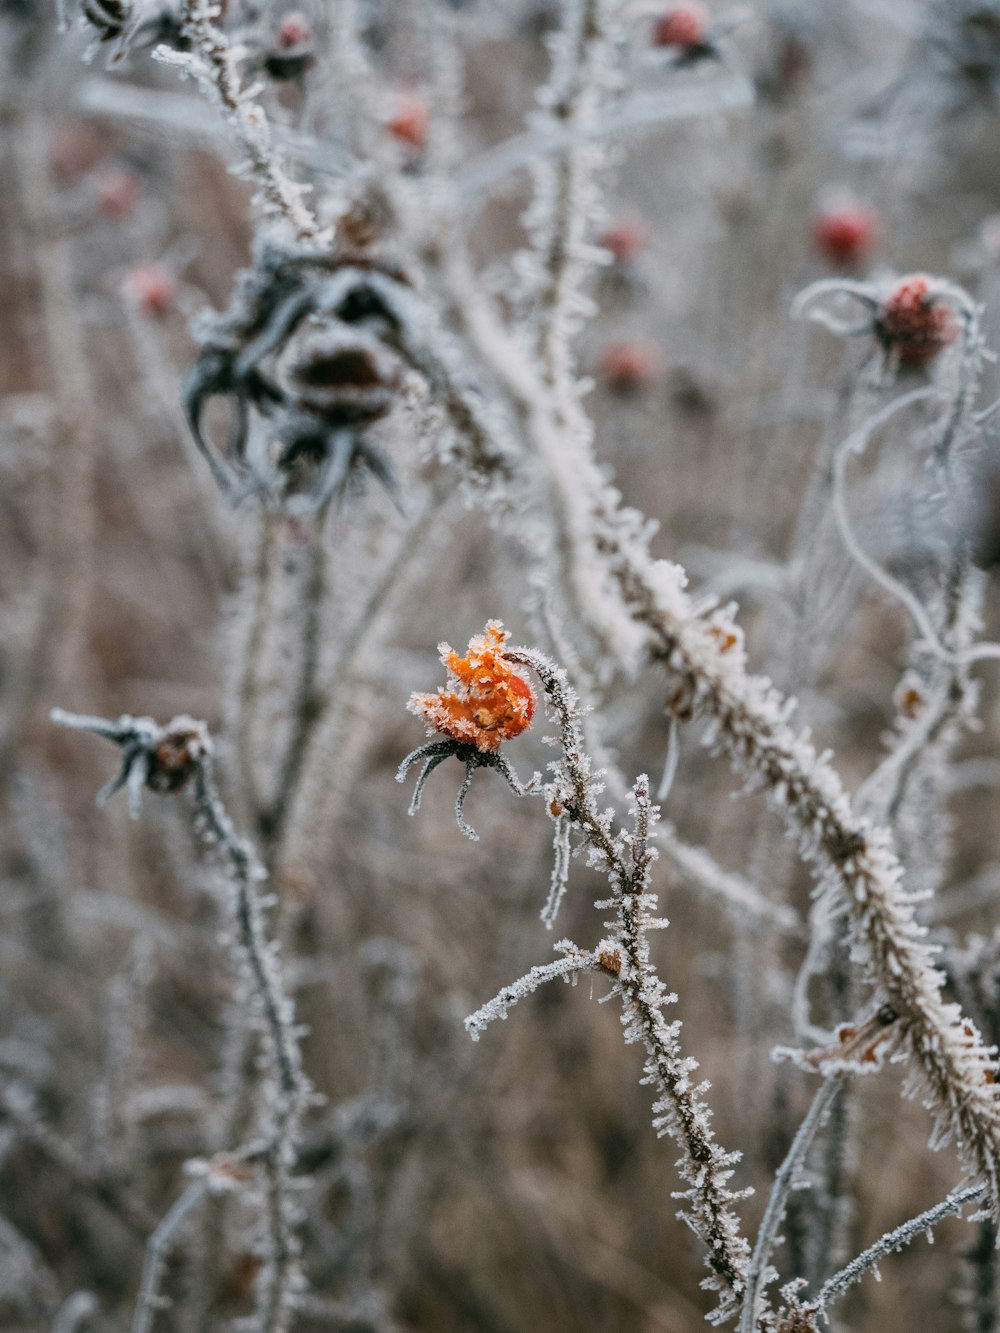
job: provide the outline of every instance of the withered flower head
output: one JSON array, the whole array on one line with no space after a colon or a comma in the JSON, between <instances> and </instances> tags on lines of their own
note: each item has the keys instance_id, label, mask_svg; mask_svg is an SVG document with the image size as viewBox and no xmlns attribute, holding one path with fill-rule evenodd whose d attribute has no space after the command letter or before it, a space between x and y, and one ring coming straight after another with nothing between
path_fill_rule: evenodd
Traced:
<instances>
[{"instance_id":1,"label":"withered flower head","mask_svg":"<svg viewBox=\"0 0 1000 1333\"><path fill-rule=\"evenodd\" d=\"M535 693L523 673L504 658L503 649L509 634L499 621L489 621L483 634L472 637L465 656L460 655L446 643L439 646L442 661L448 671L447 686L434 693L413 693L408 703L409 710L424 720L429 728L463 744L471 744L480 752L496 753L504 740L512 739L530 726L536 705Z\"/></svg>"}]
</instances>

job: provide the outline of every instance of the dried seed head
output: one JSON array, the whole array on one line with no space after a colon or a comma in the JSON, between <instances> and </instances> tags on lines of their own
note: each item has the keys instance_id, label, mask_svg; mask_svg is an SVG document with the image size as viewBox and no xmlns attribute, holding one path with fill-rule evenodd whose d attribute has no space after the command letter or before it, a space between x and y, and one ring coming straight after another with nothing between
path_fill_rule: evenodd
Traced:
<instances>
[{"instance_id":1,"label":"dried seed head","mask_svg":"<svg viewBox=\"0 0 1000 1333\"><path fill-rule=\"evenodd\" d=\"M158 793L172 792L184 786L193 775L199 765L211 751L211 743L205 724L186 716L178 716L164 727L164 733L150 752L146 786Z\"/></svg>"},{"instance_id":2,"label":"dried seed head","mask_svg":"<svg viewBox=\"0 0 1000 1333\"><path fill-rule=\"evenodd\" d=\"M384 416L392 407L401 376L399 364L375 338L357 329L344 327L308 334L295 348L286 370L290 390L297 405L335 425L365 424Z\"/></svg>"},{"instance_id":3,"label":"dried seed head","mask_svg":"<svg viewBox=\"0 0 1000 1333\"><path fill-rule=\"evenodd\" d=\"M84 17L98 32L99 40L103 42L115 40L122 36L131 17L132 7L128 0L81 0L81 11Z\"/></svg>"},{"instance_id":4,"label":"dried seed head","mask_svg":"<svg viewBox=\"0 0 1000 1333\"><path fill-rule=\"evenodd\" d=\"M622 961L620 950L614 949L612 950L603 950L598 955L598 961L600 965L605 971L614 976L619 976L621 971Z\"/></svg>"}]
</instances>

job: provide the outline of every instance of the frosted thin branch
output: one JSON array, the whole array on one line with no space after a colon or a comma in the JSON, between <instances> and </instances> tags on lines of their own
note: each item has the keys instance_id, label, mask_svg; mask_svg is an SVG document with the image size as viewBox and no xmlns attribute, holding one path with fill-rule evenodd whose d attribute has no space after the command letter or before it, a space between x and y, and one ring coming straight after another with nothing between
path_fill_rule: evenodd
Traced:
<instances>
[{"instance_id":1,"label":"frosted thin branch","mask_svg":"<svg viewBox=\"0 0 1000 1333\"><path fill-rule=\"evenodd\" d=\"M191 51L180 52L163 44L155 50L154 57L197 79L203 90L221 106L247 155L245 170L259 186L257 198L266 216L288 222L299 240L320 242L324 240L315 216L304 204L303 197L309 187L293 182L278 161L266 115L254 99L258 91L255 87L243 88L237 58L225 34L217 23L221 13L219 5L206 0L184 0L181 17L182 29Z\"/></svg>"}]
</instances>

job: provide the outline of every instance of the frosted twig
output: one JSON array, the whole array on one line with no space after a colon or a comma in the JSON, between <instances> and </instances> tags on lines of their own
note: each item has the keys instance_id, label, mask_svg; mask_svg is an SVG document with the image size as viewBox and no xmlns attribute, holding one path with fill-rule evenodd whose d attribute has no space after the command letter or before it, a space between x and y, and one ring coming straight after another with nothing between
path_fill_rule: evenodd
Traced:
<instances>
[{"instance_id":1,"label":"frosted twig","mask_svg":"<svg viewBox=\"0 0 1000 1333\"><path fill-rule=\"evenodd\" d=\"M42 1122L30 1103L11 1089L0 1093L0 1122L6 1119L15 1125L20 1135L61 1171L78 1188L91 1195L116 1216L141 1240L145 1240L155 1229L157 1221L144 1202L129 1188L111 1175L97 1169L78 1152L75 1147Z\"/></svg>"},{"instance_id":2,"label":"frosted twig","mask_svg":"<svg viewBox=\"0 0 1000 1333\"><path fill-rule=\"evenodd\" d=\"M868 1271L890 1254L898 1251L921 1235L927 1235L933 1226L946 1217L960 1211L967 1204L982 1197L985 1191L983 1184L975 1184L950 1194L945 1200L888 1232L827 1281L816 1296L815 1305L818 1310L825 1310Z\"/></svg>"},{"instance_id":3,"label":"frosted twig","mask_svg":"<svg viewBox=\"0 0 1000 1333\"><path fill-rule=\"evenodd\" d=\"M255 883L263 874L250 847L237 836L216 790L209 763L204 761L195 772L194 803L207 835L218 845L228 864L240 952L251 974L261 1014L267 1054L264 1081L266 1151L261 1154L265 1173L265 1212L269 1246L256 1297L261 1333L284 1333L290 1326L293 1302L301 1281L290 1173L295 1161L300 1118L311 1093L302 1068L297 1030L294 1025L292 1005L286 995L275 944L268 938L264 907Z\"/></svg>"},{"instance_id":4,"label":"frosted twig","mask_svg":"<svg viewBox=\"0 0 1000 1333\"><path fill-rule=\"evenodd\" d=\"M559 951L565 951L565 956L549 964L532 966L529 972L512 984L505 987L491 1000L464 1020L465 1027L472 1039L476 1042L489 1024L497 1020L505 1020L510 1009L520 1000L548 981L559 978L574 981L581 972L599 970L599 964L595 955L578 949L568 941L562 941L554 947Z\"/></svg>"},{"instance_id":5,"label":"frosted twig","mask_svg":"<svg viewBox=\"0 0 1000 1333\"><path fill-rule=\"evenodd\" d=\"M529 167L541 159L585 144L661 125L674 120L691 118L714 112L744 108L753 105L754 87L744 75L737 74L687 87L672 87L653 93L636 94L605 111L599 118L572 125L553 125L514 137L482 153L459 170L458 183L461 199L471 201L515 171Z\"/></svg>"},{"instance_id":6,"label":"frosted twig","mask_svg":"<svg viewBox=\"0 0 1000 1333\"><path fill-rule=\"evenodd\" d=\"M205 1176L191 1182L169 1209L150 1237L146 1251L139 1294L131 1325L131 1333L151 1333L157 1311L163 1302L159 1289L166 1257L176 1232L209 1191L209 1178Z\"/></svg>"},{"instance_id":7,"label":"frosted twig","mask_svg":"<svg viewBox=\"0 0 1000 1333\"><path fill-rule=\"evenodd\" d=\"M989 1182L993 1205L1000 1203L1000 1133L991 1057L975 1029L941 994L942 977L925 942L889 836L855 813L828 755L818 755L807 733L796 733L787 722L792 706L768 681L747 673L741 635L729 610L700 616L685 590L685 571L648 555L649 527L607 485L593 461L586 441L566 439L546 409L546 390L534 368L499 323L480 310L471 328L478 352L516 402L523 404L526 438L553 487L568 500L553 511L565 528L573 579L589 591L576 600L583 622L614 648L618 660L631 666L639 655L663 662L671 682L668 709L682 718L701 717L706 723L705 742L725 753L750 786L761 786L798 838L803 856L817 863L823 883L837 888L868 971L899 1015L913 1061L931 1093L939 1138L953 1133L965 1161ZM452 297L461 304L461 294L451 285Z\"/></svg>"},{"instance_id":8,"label":"frosted twig","mask_svg":"<svg viewBox=\"0 0 1000 1333\"><path fill-rule=\"evenodd\" d=\"M183 0L181 16L182 30L191 50L182 52L163 44L154 51L154 58L179 68L182 74L195 77L205 91L219 103L236 133L247 156L246 169L258 185L258 198L266 215L289 223L298 239L320 243L326 240L315 217L302 201L308 187L291 181L278 161L265 112L254 100L257 88L242 88L236 57L225 34L217 24L221 11L211 0Z\"/></svg>"},{"instance_id":9,"label":"frosted twig","mask_svg":"<svg viewBox=\"0 0 1000 1333\"><path fill-rule=\"evenodd\" d=\"M744 1284L749 1248L731 1206L745 1195L729 1189L728 1182L740 1154L727 1152L717 1143L710 1122L711 1111L701 1097L708 1085L694 1085L691 1078L697 1062L683 1054L679 1040L680 1022L667 1023L662 1008L675 1000L655 973L649 955L647 932L666 923L651 916L657 900L649 891L650 869L657 855L650 843L659 809L649 803L648 778L638 778L633 791L634 832L614 831L610 811L602 811L595 800L601 789L584 749L577 701L564 672L535 650L505 649L504 657L535 672L558 721L561 757L550 766L555 778L545 789L545 799L578 829L590 849L590 864L607 875L613 897L597 906L614 908L613 936L599 944L590 955L610 978L621 1002L626 1041L645 1046L644 1080L657 1089L653 1123L658 1132L669 1134L681 1151L678 1167L686 1188L678 1195L687 1205L680 1215L705 1244L712 1275L705 1283L722 1296L714 1320L727 1318ZM531 972L512 988L514 1000L527 991L519 989L533 977Z\"/></svg>"},{"instance_id":10,"label":"frosted twig","mask_svg":"<svg viewBox=\"0 0 1000 1333\"><path fill-rule=\"evenodd\" d=\"M70 1295L58 1310L53 1320L51 1333L77 1333L98 1310L98 1302L93 1293L87 1290L79 1290Z\"/></svg>"},{"instance_id":11,"label":"frosted twig","mask_svg":"<svg viewBox=\"0 0 1000 1333\"><path fill-rule=\"evenodd\" d=\"M123 752L122 768L112 786L126 785L136 802L143 784L155 791L171 791L190 783L199 830L206 842L218 848L226 864L236 935L237 959L250 976L261 1025L266 1057L259 1075L263 1093L263 1149L254 1155L262 1161L265 1179L264 1207L268 1246L257 1294L260 1333L287 1333L299 1279L290 1174L295 1161L300 1118L309 1100L310 1088L303 1071L292 1006L286 994L275 943L269 938L264 904L256 885L265 874L252 847L238 837L215 784L212 766L213 747L205 725L184 716L161 728L150 718L122 717L116 722L55 711L54 720L77 729L90 729L119 745Z\"/></svg>"},{"instance_id":12,"label":"frosted twig","mask_svg":"<svg viewBox=\"0 0 1000 1333\"><path fill-rule=\"evenodd\" d=\"M747 1273L746 1289L741 1311L739 1333L751 1333L755 1330L769 1275L770 1257L778 1241L778 1232L784 1218L789 1198L813 1140L834 1098L842 1087L844 1076L838 1074L827 1078L819 1087L808 1110L778 1171L767 1203Z\"/></svg>"}]
</instances>

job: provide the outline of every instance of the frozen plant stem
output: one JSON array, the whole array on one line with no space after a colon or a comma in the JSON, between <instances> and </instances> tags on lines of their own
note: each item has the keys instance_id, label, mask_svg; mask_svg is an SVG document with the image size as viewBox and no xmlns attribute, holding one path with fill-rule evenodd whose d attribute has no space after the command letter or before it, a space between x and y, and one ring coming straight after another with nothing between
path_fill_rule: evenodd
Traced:
<instances>
[{"instance_id":1,"label":"frozen plant stem","mask_svg":"<svg viewBox=\"0 0 1000 1333\"><path fill-rule=\"evenodd\" d=\"M285 994L275 946L268 938L263 905L255 883L263 876L250 847L237 837L205 763L195 772L195 804L208 837L217 844L227 861L240 954L251 974L260 1009L267 1057L263 1085L266 1149L262 1156L265 1181L264 1208L268 1245L257 1297L260 1333L284 1333L290 1326L293 1302L299 1282L298 1247L294 1233L290 1175L295 1159L300 1118L310 1094L303 1071L291 1003Z\"/></svg>"},{"instance_id":2,"label":"frozen plant stem","mask_svg":"<svg viewBox=\"0 0 1000 1333\"><path fill-rule=\"evenodd\" d=\"M243 89L234 53L225 34L218 25L221 14L220 6L207 0L183 0L181 15L182 32L190 47L190 52L178 52L167 46L157 47L155 57L164 63L177 66L184 73L193 76L221 107L235 130L247 157L245 170L258 185L258 199L266 216L288 222L299 241L321 240L319 224L301 199L308 187L295 183L285 173L277 159L267 118L263 110L253 99L254 90Z\"/></svg>"},{"instance_id":3,"label":"frozen plant stem","mask_svg":"<svg viewBox=\"0 0 1000 1333\"><path fill-rule=\"evenodd\" d=\"M198 1206L209 1189L208 1177L203 1177L192 1182L169 1209L150 1237L144 1262L140 1290L131 1326L131 1333L151 1333L158 1308L161 1304L160 1283L168 1252L176 1233L191 1212Z\"/></svg>"},{"instance_id":4,"label":"frozen plant stem","mask_svg":"<svg viewBox=\"0 0 1000 1333\"><path fill-rule=\"evenodd\" d=\"M984 1189L981 1184L975 1184L950 1194L945 1200L888 1232L827 1281L818 1294L815 1304L818 1310L825 1310L868 1271L875 1267L880 1260L899 1250L921 1235L927 1235L933 1226L947 1216L960 1212L965 1205L983 1197Z\"/></svg>"},{"instance_id":5,"label":"frozen plant stem","mask_svg":"<svg viewBox=\"0 0 1000 1333\"><path fill-rule=\"evenodd\" d=\"M752 1333L756 1327L769 1274L770 1259L779 1239L778 1233L784 1219L791 1193L799 1176L809 1149L829 1109L844 1083L844 1075L831 1075L821 1084L784 1160L778 1170L759 1230L749 1268L738 1333Z\"/></svg>"},{"instance_id":6,"label":"frozen plant stem","mask_svg":"<svg viewBox=\"0 0 1000 1333\"><path fill-rule=\"evenodd\" d=\"M692 1083L696 1062L683 1054L679 1041L680 1021L666 1022L663 1006L676 1001L657 976L650 959L647 932L666 923L653 917L657 898L649 892L651 867L657 855L649 843L659 808L650 803L648 778L639 777L632 792L634 830L614 832L609 811L601 811L596 800L601 788L584 748L577 700L562 671L537 652L512 648L504 657L535 672L558 719L560 758L553 763L554 780L544 788L544 797L555 819L565 818L582 836L590 852L589 863L607 876L613 896L597 906L614 910L613 934L588 955L574 949L575 969L568 961L533 970L525 979L496 998L502 1003L490 1013L491 1005L466 1021L473 1036L518 998L551 977L599 966L610 978L621 1003L626 1042L643 1044L647 1053L643 1081L655 1087L654 1128L670 1136L681 1151L678 1167L686 1188L677 1196L685 1202L681 1217L704 1243L712 1275L705 1284L720 1294L721 1305L712 1317L718 1322L732 1314L745 1284L749 1247L731 1205L744 1196L728 1188L738 1154L726 1152L716 1141L703 1095L709 1085Z\"/></svg>"},{"instance_id":7,"label":"frozen plant stem","mask_svg":"<svg viewBox=\"0 0 1000 1333\"><path fill-rule=\"evenodd\" d=\"M204 724L183 716L162 727L149 718L123 717L114 722L55 711L52 720L77 730L90 730L119 745L124 755L119 775L102 792L103 800L122 786L127 788L133 815L139 814L143 785L155 791L170 791L191 784L197 827L204 840L218 850L225 864L236 933L237 989L243 972L250 976L263 1042L263 1057L258 1075L261 1120L260 1145L237 1150L237 1157L261 1161L264 1178L263 1208L266 1242L263 1268L257 1290L257 1333L288 1333L300 1280L291 1180L301 1119L311 1092L303 1070L292 1006L285 991L276 944L269 936L264 903L256 885L266 876L251 845L239 838L221 800L212 772L212 744Z\"/></svg>"}]
</instances>

